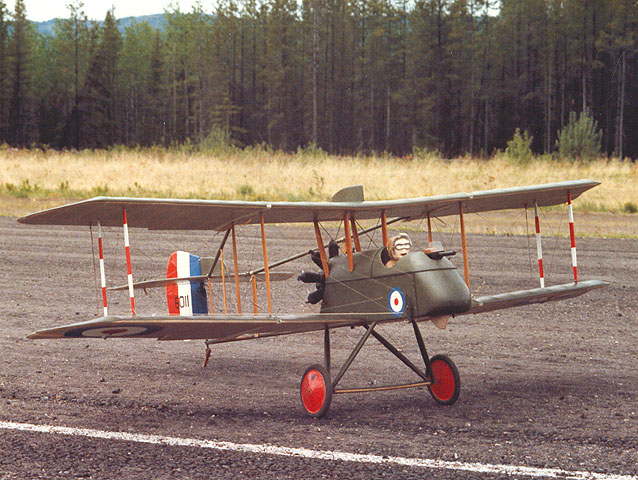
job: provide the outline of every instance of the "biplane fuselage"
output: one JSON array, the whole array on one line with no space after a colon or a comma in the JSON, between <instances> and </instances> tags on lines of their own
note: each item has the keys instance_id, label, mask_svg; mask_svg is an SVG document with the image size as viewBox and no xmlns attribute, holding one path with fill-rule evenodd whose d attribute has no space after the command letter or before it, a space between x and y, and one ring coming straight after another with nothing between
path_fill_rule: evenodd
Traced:
<instances>
[{"instance_id":1,"label":"biplane fuselage","mask_svg":"<svg viewBox=\"0 0 638 480\"><path fill-rule=\"evenodd\" d=\"M206 363L211 352L211 344L271 336L324 330L324 364L311 364L303 374L299 389L302 405L308 414L315 417L324 416L331 404L332 394L392 390L426 386L437 403L450 406L457 400L460 390L460 376L454 362L446 355L428 355L418 322L430 319L438 328L445 328L449 316L472 314L571 298L605 286L608 282L592 279L579 281L573 220L572 200L599 183L589 179L548 184L408 199L364 201L362 186L349 187L338 192L331 202L253 202L216 200L120 198L100 197L39 212L19 219L21 223L39 225L97 225L103 307L103 317L35 332L28 338L157 338L163 340L202 339L206 341ZM467 242L463 215L497 210L534 208L540 287L481 296L471 297ZM134 227L152 230L210 230L225 233L214 258L202 258L180 251L171 255L165 278L133 283L128 237L128 220ZM538 207L568 204L573 282L545 287ZM369 385L353 388L337 388L370 335L419 377L416 382L394 385ZM128 284L111 290L128 290L131 303L131 315L114 316L107 313L107 291L102 254L101 226L123 226ZM318 289L307 296L310 304L321 302L321 312L273 313L270 282L290 279L294 273L270 270L307 255L323 272L302 272L298 279L306 283L315 283ZM270 263L268 259L265 224L306 223L315 226L316 248ZM463 277L448 258L454 251L446 251L432 239L431 220L457 214L460 224ZM235 226L260 225L264 266L239 272ZM428 250L413 249L403 256L388 234L388 226L397 222L427 220ZM412 325L424 367L419 367L377 330L377 325L406 321ZM331 369L330 331L340 327L364 328L362 336L339 370ZM135 310L134 290L165 286L169 315L138 315ZM362 251L359 235L381 229L383 248ZM326 222L340 222L345 235L326 244L321 229ZM237 313L228 313L226 280L234 278ZM223 249L229 238L232 248L233 270L224 268ZM250 282L252 297L245 298L242 312L240 280ZM221 282L222 295L213 302L212 282ZM259 301L257 284L262 280L267 302ZM377 226L362 229L359 221L378 220ZM213 303L223 306L223 313L213 312Z\"/></svg>"},{"instance_id":2,"label":"biplane fuselage","mask_svg":"<svg viewBox=\"0 0 638 480\"><path fill-rule=\"evenodd\" d=\"M351 273L346 256L336 256L329 260L329 275L326 281L321 309L321 313L343 313L347 312L372 313L386 310L392 315L402 315L406 309L412 308L411 314L416 318L432 317L458 314L468 311L471 306L471 298L469 289L454 264L446 258L432 258L422 251L415 251L408 254L391 267L386 267L382 260L384 248L353 253L353 269Z\"/></svg>"}]
</instances>

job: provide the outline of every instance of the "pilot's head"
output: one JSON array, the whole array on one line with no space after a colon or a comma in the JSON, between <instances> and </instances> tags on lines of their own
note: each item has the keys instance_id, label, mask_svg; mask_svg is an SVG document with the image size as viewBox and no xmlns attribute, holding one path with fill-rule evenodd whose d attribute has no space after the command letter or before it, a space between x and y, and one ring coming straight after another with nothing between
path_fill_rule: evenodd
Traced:
<instances>
[{"instance_id":1,"label":"pilot's head","mask_svg":"<svg viewBox=\"0 0 638 480\"><path fill-rule=\"evenodd\" d=\"M412 244L409 236L405 233L401 233L392 237L388 241L387 250L390 257L394 260L398 260L408 254L410 250Z\"/></svg>"}]
</instances>

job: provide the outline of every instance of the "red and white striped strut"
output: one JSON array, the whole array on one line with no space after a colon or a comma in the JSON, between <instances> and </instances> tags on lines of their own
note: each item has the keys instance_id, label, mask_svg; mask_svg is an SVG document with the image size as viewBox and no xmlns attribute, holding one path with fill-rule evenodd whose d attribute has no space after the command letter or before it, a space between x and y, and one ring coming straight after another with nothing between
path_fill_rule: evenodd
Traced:
<instances>
[{"instance_id":1,"label":"red and white striped strut","mask_svg":"<svg viewBox=\"0 0 638 480\"><path fill-rule=\"evenodd\" d=\"M574 221L572 203L571 192L568 191L568 201L569 221L570 235L571 249L572 261L574 277L574 283L578 283L577 268L577 260L575 240L575 236Z\"/></svg>"},{"instance_id":2,"label":"red and white striped strut","mask_svg":"<svg viewBox=\"0 0 638 480\"><path fill-rule=\"evenodd\" d=\"M130 251L127 217L126 208L123 208L123 226L124 236L125 250L127 266L127 273L129 292L130 296L132 316L136 314L135 312L134 291L132 273Z\"/></svg>"},{"instance_id":3,"label":"red and white striped strut","mask_svg":"<svg viewBox=\"0 0 638 480\"><path fill-rule=\"evenodd\" d=\"M107 298L106 285L104 263L103 254L102 231L100 222L98 222L98 238L99 260L100 274L101 284L103 303L103 313L105 317L108 316Z\"/></svg>"},{"instance_id":4,"label":"red and white striped strut","mask_svg":"<svg viewBox=\"0 0 638 480\"><path fill-rule=\"evenodd\" d=\"M538 207L536 201L535 203L534 209L535 215L535 227L537 246L537 254L539 270L540 287L543 289L545 285L544 278L543 262L542 247L540 229L540 222L538 212Z\"/></svg>"}]
</instances>

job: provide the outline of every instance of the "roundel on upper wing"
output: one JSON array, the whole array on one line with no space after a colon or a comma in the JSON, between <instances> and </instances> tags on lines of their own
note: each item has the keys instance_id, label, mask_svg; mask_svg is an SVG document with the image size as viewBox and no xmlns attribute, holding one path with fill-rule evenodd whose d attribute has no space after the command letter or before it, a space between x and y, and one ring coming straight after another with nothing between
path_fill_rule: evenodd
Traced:
<instances>
[{"instance_id":1,"label":"roundel on upper wing","mask_svg":"<svg viewBox=\"0 0 638 480\"><path fill-rule=\"evenodd\" d=\"M390 292L388 296L388 307L390 311L396 316L402 315L404 311L405 305L405 298L403 293L400 289L395 287Z\"/></svg>"}]
</instances>

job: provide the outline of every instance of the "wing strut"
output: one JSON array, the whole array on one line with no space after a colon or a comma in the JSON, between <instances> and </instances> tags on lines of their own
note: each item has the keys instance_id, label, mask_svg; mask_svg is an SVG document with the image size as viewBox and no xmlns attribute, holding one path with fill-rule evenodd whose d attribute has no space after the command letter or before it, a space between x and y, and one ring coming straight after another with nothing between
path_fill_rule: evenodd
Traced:
<instances>
[{"instance_id":1,"label":"wing strut","mask_svg":"<svg viewBox=\"0 0 638 480\"><path fill-rule=\"evenodd\" d=\"M107 297L105 271L103 253L103 241L102 230L100 222L98 220L97 224L98 228L98 240L99 262L101 285L103 305L103 313L105 317L108 316Z\"/></svg>"},{"instance_id":2,"label":"wing strut","mask_svg":"<svg viewBox=\"0 0 638 480\"><path fill-rule=\"evenodd\" d=\"M132 315L136 315L135 309L134 294L134 288L133 283L131 262L129 238L127 217L126 208L125 206L123 209L123 227L124 235L125 251L127 267L127 274L131 307Z\"/></svg>"},{"instance_id":3,"label":"wing strut","mask_svg":"<svg viewBox=\"0 0 638 480\"><path fill-rule=\"evenodd\" d=\"M209 271L206 276L210 278L213 274L214 268L215 268L221 254L222 249L223 249L228 238L231 232L231 231L230 227L225 233L219 248L209 270Z\"/></svg>"},{"instance_id":4,"label":"wing strut","mask_svg":"<svg viewBox=\"0 0 638 480\"><path fill-rule=\"evenodd\" d=\"M257 289L256 284L256 278L254 274L251 277L252 294L253 302L253 311L254 315L258 315Z\"/></svg>"},{"instance_id":5,"label":"wing strut","mask_svg":"<svg viewBox=\"0 0 638 480\"><path fill-rule=\"evenodd\" d=\"M350 215L350 220L352 231L353 238L354 242L354 247L356 252L361 252L361 247L360 240L354 215Z\"/></svg>"},{"instance_id":6,"label":"wing strut","mask_svg":"<svg viewBox=\"0 0 638 480\"><path fill-rule=\"evenodd\" d=\"M213 297L211 281L212 276L217 263L218 263L220 256L227 240L231 232L230 228L226 231L215 257L207 274L208 279L208 283L209 289L208 288L211 313L213 315ZM222 265L223 263L223 257L222 259Z\"/></svg>"},{"instance_id":7,"label":"wing strut","mask_svg":"<svg viewBox=\"0 0 638 480\"><path fill-rule=\"evenodd\" d=\"M545 284L544 279L543 258L542 253L542 245L540 229L540 221L538 213L538 205L535 200L534 210L535 214L535 228L537 244L537 254L539 269L540 288L544 288Z\"/></svg>"},{"instance_id":8,"label":"wing strut","mask_svg":"<svg viewBox=\"0 0 638 480\"><path fill-rule=\"evenodd\" d=\"M459 211L462 241L463 257L464 265L465 281L469 289L469 268L467 248L467 243L465 225L464 219L463 206L462 202L459 202Z\"/></svg>"},{"instance_id":9,"label":"wing strut","mask_svg":"<svg viewBox=\"0 0 638 480\"><path fill-rule=\"evenodd\" d=\"M349 216L346 212L343 219L344 225L344 231L346 248L346 252L348 259L348 263L350 272L352 272L354 267L353 250L352 245L352 241L350 229L350 224L348 218Z\"/></svg>"},{"instance_id":10,"label":"wing strut","mask_svg":"<svg viewBox=\"0 0 638 480\"><path fill-rule=\"evenodd\" d=\"M428 211L427 217L428 235L428 244L431 244L433 240L432 234L431 219L430 214Z\"/></svg>"},{"instance_id":11,"label":"wing strut","mask_svg":"<svg viewBox=\"0 0 638 480\"><path fill-rule=\"evenodd\" d=\"M208 290L209 294L210 312L212 316L214 313L213 303L212 286L211 277L208 277Z\"/></svg>"},{"instance_id":12,"label":"wing strut","mask_svg":"<svg viewBox=\"0 0 638 480\"><path fill-rule=\"evenodd\" d=\"M569 191L567 192L568 200L569 222L570 234L571 250L572 260L574 279L574 283L578 283L577 266L577 260L575 240L574 215L573 214L572 201L571 192Z\"/></svg>"},{"instance_id":13,"label":"wing strut","mask_svg":"<svg viewBox=\"0 0 638 480\"><path fill-rule=\"evenodd\" d=\"M264 267L266 287L267 296L268 304L268 313L272 313L272 304L270 282L270 277L268 259L266 242L265 231L264 216L262 211L260 214L261 225L262 243L264 262Z\"/></svg>"},{"instance_id":14,"label":"wing strut","mask_svg":"<svg viewBox=\"0 0 638 480\"><path fill-rule=\"evenodd\" d=\"M381 215L382 237L384 246L387 246L389 238L388 236L387 223L387 219L385 210L382 210Z\"/></svg>"},{"instance_id":15,"label":"wing strut","mask_svg":"<svg viewBox=\"0 0 638 480\"><path fill-rule=\"evenodd\" d=\"M314 226L317 244L320 257L322 265L322 268L327 279L329 276L329 268L324 245L319 225L318 221L315 217L314 222Z\"/></svg>"},{"instance_id":16,"label":"wing strut","mask_svg":"<svg viewBox=\"0 0 638 480\"><path fill-rule=\"evenodd\" d=\"M226 289L226 284L225 269L224 265L223 248L220 252L221 266L222 288L223 297L224 309L224 314L228 314L227 298Z\"/></svg>"},{"instance_id":17,"label":"wing strut","mask_svg":"<svg viewBox=\"0 0 638 480\"><path fill-rule=\"evenodd\" d=\"M231 226L232 237L233 255L234 271L235 287L237 300L237 309L239 314L241 314L241 299L240 295L239 274L238 266L237 249L235 230L235 225L234 222Z\"/></svg>"}]
</instances>

